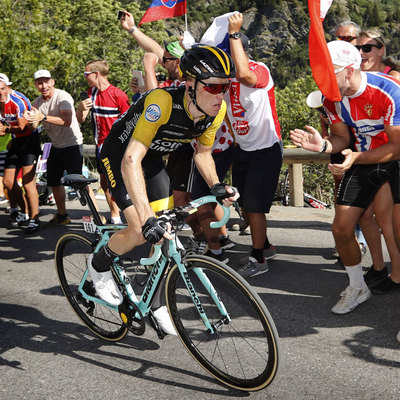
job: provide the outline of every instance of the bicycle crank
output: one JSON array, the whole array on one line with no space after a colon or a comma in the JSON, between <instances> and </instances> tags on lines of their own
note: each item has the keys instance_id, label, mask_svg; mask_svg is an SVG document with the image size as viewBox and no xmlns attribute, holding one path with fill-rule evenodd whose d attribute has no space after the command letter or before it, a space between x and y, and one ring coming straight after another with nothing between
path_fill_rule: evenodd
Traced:
<instances>
[{"instance_id":1,"label":"bicycle crank","mask_svg":"<svg viewBox=\"0 0 400 400\"><path fill-rule=\"evenodd\" d=\"M139 336L144 334L145 330L145 323L143 317L138 307L134 303L128 302L125 298L123 302L118 308L119 314L125 326L127 326L129 330L134 334ZM139 314L139 318L135 317Z\"/></svg>"}]
</instances>

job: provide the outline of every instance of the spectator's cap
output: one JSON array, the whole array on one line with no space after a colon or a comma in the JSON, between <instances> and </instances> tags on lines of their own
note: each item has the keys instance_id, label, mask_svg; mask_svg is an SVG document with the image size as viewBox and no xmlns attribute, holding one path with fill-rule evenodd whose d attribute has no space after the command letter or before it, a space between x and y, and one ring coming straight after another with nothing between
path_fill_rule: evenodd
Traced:
<instances>
[{"instance_id":1,"label":"spectator's cap","mask_svg":"<svg viewBox=\"0 0 400 400\"><path fill-rule=\"evenodd\" d=\"M355 46L345 41L336 40L328 43L328 48L333 64L342 67L346 67L351 66L355 69L360 69L361 57L360 53Z\"/></svg>"},{"instance_id":2,"label":"spectator's cap","mask_svg":"<svg viewBox=\"0 0 400 400\"><path fill-rule=\"evenodd\" d=\"M12 83L5 74L1 73L0 74L0 81L2 81L8 86L12 85Z\"/></svg>"},{"instance_id":3,"label":"spectator's cap","mask_svg":"<svg viewBox=\"0 0 400 400\"><path fill-rule=\"evenodd\" d=\"M314 91L309 94L306 100L307 105L311 108L316 109L322 107L322 95L321 91L317 90L318 91Z\"/></svg>"},{"instance_id":4,"label":"spectator's cap","mask_svg":"<svg viewBox=\"0 0 400 400\"><path fill-rule=\"evenodd\" d=\"M34 80L36 80L40 78L52 78L51 73L47 70L39 70L34 73Z\"/></svg>"},{"instance_id":5,"label":"spectator's cap","mask_svg":"<svg viewBox=\"0 0 400 400\"><path fill-rule=\"evenodd\" d=\"M243 33L241 33L240 36L241 41L244 51L247 52L250 50L250 39Z\"/></svg>"},{"instance_id":6,"label":"spectator's cap","mask_svg":"<svg viewBox=\"0 0 400 400\"><path fill-rule=\"evenodd\" d=\"M180 59L184 52L184 50L180 44L179 41L170 42L164 41L164 45L167 51L173 56Z\"/></svg>"}]
</instances>

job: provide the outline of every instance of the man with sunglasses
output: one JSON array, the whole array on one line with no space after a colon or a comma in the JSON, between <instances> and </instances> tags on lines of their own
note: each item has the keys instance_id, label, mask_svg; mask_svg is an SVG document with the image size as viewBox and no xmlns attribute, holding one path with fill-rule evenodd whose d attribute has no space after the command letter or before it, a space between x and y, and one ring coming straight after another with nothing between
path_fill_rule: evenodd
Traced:
<instances>
[{"instance_id":1,"label":"man with sunglasses","mask_svg":"<svg viewBox=\"0 0 400 400\"><path fill-rule=\"evenodd\" d=\"M335 32L335 37L336 35L337 40L340 40L348 42L354 45L358 44L357 43L357 39L361 31L361 29L359 25L354 22L350 21L345 21L337 25Z\"/></svg>"},{"instance_id":2,"label":"man with sunglasses","mask_svg":"<svg viewBox=\"0 0 400 400\"><path fill-rule=\"evenodd\" d=\"M233 185L238 188L241 195L239 202L245 213L245 217L249 221L252 239L252 247L250 255L244 258L240 262L243 266L238 271L242 276L249 278L267 272L268 268L267 259L272 258L276 255L274 247L270 244L267 235L267 226L266 215L270 210L277 186L282 162L282 144L279 123L276 112L274 92L274 84L268 68L265 64L250 60L247 52L249 48L249 41L247 37L239 32L243 22L243 15L238 13L230 16L228 28L230 49L237 71L231 87L227 97L227 113L237 145L233 150L233 164L232 171Z\"/></svg>"},{"instance_id":3,"label":"man with sunglasses","mask_svg":"<svg viewBox=\"0 0 400 400\"><path fill-rule=\"evenodd\" d=\"M354 234L354 228L364 211L373 200L380 187L386 182L390 184L394 203L393 224L400 244L400 178L399 169L400 147L400 83L391 77L360 71L361 57L357 49L352 45L343 41L332 41L328 45L338 85L342 98L341 102L334 102L324 99L324 106L327 111L331 125L331 134L323 140L318 131L307 125L306 130L296 129L291 132L291 138L294 144L311 151L333 153L341 152L345 157L343 164L329 164L329 169L336 174L343 174L337 197L337 202L332 230L340 257L349 277L349 286L342 292L340 301L332 308L332 312L339 314L346 314L371 297L371 292L365 283L362 271L360 249ZM385 278L386 294L400 290L400 265L392 265L392 274ZM354 134L356 151L345 148L349 145L348 128Z\"/></svg>"},{"instance_id":4,"label":"man with sunglasses","mask_svg":"<svg viewBox=\"0 0 400 400\"><path fill-rule=\"evenodd\" d=\"M88 266L97 294L106 301L117 306L122 302L122 296L112 277L110 266L114 258L124 254L146 241L155 244L164 238L171 238L163 223L155 217L155 212L168 208L172 205L169 180L162 157L178 149L196 137L198 143L193 157L199 170L214 194L220 197L232 195L232 190L219 182L211 154L216 131L224 118L226 107L224 96L230 86L230 79L235 73L235 67L230 57L218 48L199 45L185 51L181 59L180 67L183 76L186 80L184 85L154 90L146 93L114 124L102 147L101 158L111 192L116 202L126 217L128 227L114 234L107 245L88 258ZM175 333L166 309L157 304L154 314L164 332L171 334ZM224 200L225 204L230 205L237 196Z\"/></svg>"},{"instance_id":5,"label":"man with sunglasses","mask_svg":"<svg viewBox=\"0 0 400 400\"><path fill-rule=\"evenodd\" d=\"M109 133L114 122L128 109L130 105L128 97L125 92L110 83L108 79L109 68L108 63L104 60L91 60L86 63L85 68L84 75L89 87L87 94L87 98L80 103L77 110L77 118L79 123L83 123L90 112L91 122L96 144L96 160L98 172L100 173L100 184L105 196L110 209L110 224L121 224L120 211L118 207L112 198L108 189L107 181L101 166L99 155L102 144Z\"/></svg>"}]
</instances>

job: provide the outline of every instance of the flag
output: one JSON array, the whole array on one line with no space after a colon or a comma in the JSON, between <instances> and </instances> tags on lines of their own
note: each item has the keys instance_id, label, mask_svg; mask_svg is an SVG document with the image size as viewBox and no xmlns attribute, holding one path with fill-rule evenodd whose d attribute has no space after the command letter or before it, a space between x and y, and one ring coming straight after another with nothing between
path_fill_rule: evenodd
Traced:
<instances>
[{"instance_id":1,"label":"flag","mask_svg":"<svg viewBox=\"0 0 400 400\"><path fill-rule=\"evenodd\" d=\"M229 26L228 18L233 15L238 13L238 10L233 12L227 13L215 18L210 26L204 34L201 39L200 43L214 46L219 48L229 53L230 53L230 48L228 30L228 24Z\"/></svg>"},{"instance_id":2,"label":"flag","mask_svg":"<svg viewBox=\"0 0 400 400\"><path fill-rule=\"evenodd\" d=\"M174 17L181 16L186 14L186 0L154 0L149 7L140 21L138 25L139 26L144 23Z\"/></svg>"},{"instance_id":3,"label":"flag","mask_svg":"<svg viewBox=\"0 0 400 400\"><path fill-rule=\"evenodd\" d=\"M325 97L332 101L340 101L341 97L335 75L330 55L325 38L325 36L322 23L330 7L333 0L308 0L308 6L311 23L309 37L309 58L313 77L317 85Z\"/></svg>"}]
</instances>

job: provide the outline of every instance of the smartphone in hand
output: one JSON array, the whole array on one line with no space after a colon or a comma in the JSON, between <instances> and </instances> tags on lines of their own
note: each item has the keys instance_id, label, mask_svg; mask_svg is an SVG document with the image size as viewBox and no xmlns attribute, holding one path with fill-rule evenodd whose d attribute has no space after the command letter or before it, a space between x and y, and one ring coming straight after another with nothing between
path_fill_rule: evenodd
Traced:
<instances>
[{"instance_id":1,"label":"smartphone in hand","mask_svg":"<svg viewBox=\"0 0 400 400\"><path fill-rule=\"evenodd\" d=\"M121 20L121 19L125 14L125 12L121 10L118 10L117 15L117 19L120 20Z\"/></svg>"},{"instance_id":2,"label":"smartphone in hand","mask_svg":"<svg viewBox=\"0 0 400 400\"><path fill-rule=\"evenodd\" d=\"M88 93L86 91L82 91L80 94L80 98L82 101L88 99L89 97Z\"/></svg>"},{"instance_id":3,"label":"smartphone in hand","mask_svg":"<svg viewBox=\"0 0 400 400\"><path fill-rule=\"evenodd\" d=\"M136 78L138 83L137 84L139 88L145 86L143 75L142 71L138 70L133 70L132 73L132 77Z\"/></svg>"}]
</instances>

